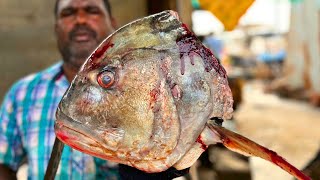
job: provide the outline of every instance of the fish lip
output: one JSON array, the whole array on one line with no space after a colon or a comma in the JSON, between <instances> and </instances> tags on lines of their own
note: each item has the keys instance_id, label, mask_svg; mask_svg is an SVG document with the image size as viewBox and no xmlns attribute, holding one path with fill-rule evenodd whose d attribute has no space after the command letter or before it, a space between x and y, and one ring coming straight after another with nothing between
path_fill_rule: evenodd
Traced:
<instances>
[{"instance_id":1,"label":"fish lip","mask_svg":"<svg viewBox=\"0 0 320 180\"><path fill-rule=\"evenodd\" d=\"M56 122L55 126L55 130L58 138L59 136L57 132L61 132L66 130L60 130L63 129L67 129L71 131L71 132L76 134L82 137L89 139L89 140L94 142L99 145L100 144L99 142L94 140L91 138L90 138L85 134L79 131L77 131L72 128L71 128L60 122ZM79 142L82 144L80 140ZM71 139L73 139L72 137Z\"/></svg>"},{"instance_id":2,"label":"fish lip","mask_svg":"<svg viewBox=\"0 0 320 180\"><path fill-rule=\"evenodd\" d=\"M103 145L93 139L89 138L84 134L78 131L75 131L64 125L59 122L56 122L55 127L55 131L57 136L62 142L67 144L74 149L99 158L111 160L117 162L121 162L123 161L116 156L116 152L105 148L104 147ZM65 131L69 133L66 135L70 137L66 137Z\"/></svg>"},{"instance_id":3,"label":"fish lip","mask_svg":"<svg viewBox=\"0 0 320 180\"><path fill-rule=\"evenodd\" d=\"M103 139L99 133L93 132L93 134L90 134L86 133L86 130L89 130L85 128L84 124L80 123L81 122L76 121L62 111L61 111L60 107L59 107L56 113L56 120L55 125L56 123L55 130L56 132L61 130L62 128L60 127L63 127L67 129L73 133L77 134L85 138L89 139L88 142L91 141L97 142L95 143L102 148L107 149L107 150L116 152L119 149L115 146L113 146L109 145L108 141ZM76 128L69 125L70 124L75 124ZM97 137L97 139L93 139L91 138L92 136ZM82 144L81 141L80 144ZM77 129L79 130L74 130ZM120 138L119 141L121 140Z\"/></svg>"}]
</instances>

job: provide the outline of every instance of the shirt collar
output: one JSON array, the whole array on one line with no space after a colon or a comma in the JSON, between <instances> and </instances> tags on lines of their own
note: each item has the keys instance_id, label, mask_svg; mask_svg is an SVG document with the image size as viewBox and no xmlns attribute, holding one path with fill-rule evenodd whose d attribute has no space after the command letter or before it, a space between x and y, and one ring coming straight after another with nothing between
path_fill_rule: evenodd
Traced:
<instances>
[{"instance_id":1,"label":"shirt collar","mask_svg":"<svg viewBox=\"0 0 320 180\"><path fill-rule=\"evenodd\" d=\"M43 72L43 78L49 80L53 81L56 85L63 88L67 88L70 84L66 77L62 68L62 61L59 62L47 69Z\"/></svg>"}]
</instances>

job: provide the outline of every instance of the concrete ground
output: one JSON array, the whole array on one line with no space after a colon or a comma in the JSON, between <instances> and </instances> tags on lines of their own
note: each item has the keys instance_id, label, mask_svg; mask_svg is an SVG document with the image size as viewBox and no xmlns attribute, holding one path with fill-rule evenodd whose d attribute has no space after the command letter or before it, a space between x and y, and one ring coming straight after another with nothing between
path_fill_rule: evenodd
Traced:
<instances>
[{"instance_id":1,"label":"concrete ground","mask_svg":"<svg viewBox=\"0 0 320 180\"><path fill-rule=\"evenodd\" d=\"M319 130L320 126L320 109L311 106L304 102L280 98L272 94L264 94L262 90L263 86L261 82L250 82L245 85L243 94L244 100L241 106L235 114L235 126L239 133L260 144L278 153L299 169L302 169L315 155L320 148L320 134ZM266 161L259 158L249 158L252 180L288 180L293 178L290 175L278 167Z\"/></svg>"}]
</instances>

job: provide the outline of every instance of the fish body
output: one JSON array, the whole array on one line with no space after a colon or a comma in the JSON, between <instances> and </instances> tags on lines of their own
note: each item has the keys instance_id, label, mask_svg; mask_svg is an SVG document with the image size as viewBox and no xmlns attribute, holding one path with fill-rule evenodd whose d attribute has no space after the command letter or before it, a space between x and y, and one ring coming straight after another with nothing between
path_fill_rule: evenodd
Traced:
<instances>
[{"instance_id":1,"label":"fish body","mask_svg":"<svg viewBox=\"0 0 320 180\"><path fill-rule=\"evenodd\" d=\"M59 104L55 126L56 135L63 142L80 151L105 159L128 165L147 172L160 172L172 167L183 169L191 166L206 148L209 144L222 143L230 147L236 142L244 140L213 122L209 118L220 119L229 119L232 115L232 95L228 85L226 72L214 56L188 29L184 24L180 22L176 13L172 11L165 11L135 21L124 26L105 39L86 61L76 76ZM249 150L238 146L234 149L242 153L255 152L255 149ZM249 148L253 147L248 140Z\"/></svg>"}]
</instances>

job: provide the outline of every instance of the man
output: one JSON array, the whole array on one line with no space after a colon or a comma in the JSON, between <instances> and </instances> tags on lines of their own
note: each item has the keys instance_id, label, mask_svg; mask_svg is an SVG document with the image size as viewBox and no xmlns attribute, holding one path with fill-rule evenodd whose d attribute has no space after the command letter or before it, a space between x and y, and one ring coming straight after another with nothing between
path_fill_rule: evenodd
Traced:
<instances>
[{"instance_id":1,"label":"man","mask_svg":"<svg viewBox=\"0 0 320 180\"><path fill-rule=\"evenodd\" d=\"M80 67L86 59L99 44L102 40L114 31L115 23L111 15L110 6L108 0L57 0L55 8L55 32L57 39L58 48L63 58L63 61L45 70L22 79L15 84L7 94L1 107L0 114L0 179L15 179L17 170L23 159L27 158L28 166L28 179L43 179L48 163L55 138L54 129L55 112L58 104L62 96ZM99 179L100 177L104 179L114 179L118 178L117 166L106 161L84 154L65 146L58 171L56 177L59 179Z\"/></svg>"}]
</instances>

